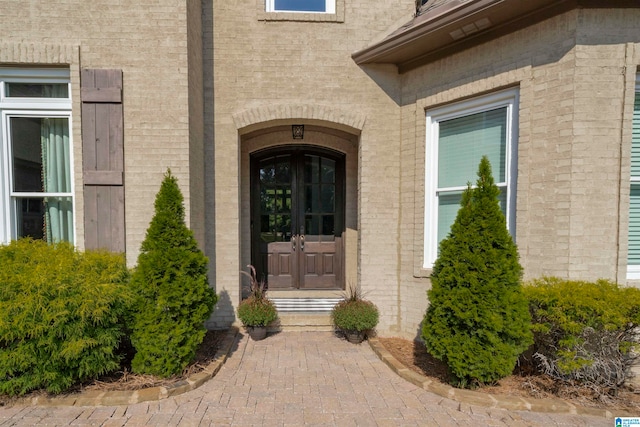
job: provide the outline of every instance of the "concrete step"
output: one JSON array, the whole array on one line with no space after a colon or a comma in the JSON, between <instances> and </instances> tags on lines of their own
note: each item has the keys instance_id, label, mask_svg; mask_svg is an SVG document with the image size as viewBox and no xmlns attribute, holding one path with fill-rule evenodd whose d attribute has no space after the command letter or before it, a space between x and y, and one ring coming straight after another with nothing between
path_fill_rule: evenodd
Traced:
<instances>
[{"instance_id":1,"label":"concrete step","mask_svg":"<svg viewBox=\"0 0 640 427\"><path fill-rule=\"evenodd\" d=\"M337 303L343 299L339 298L270 298L279 312L330 312Z\"/></svg>"},{"instance_id":2,"label":"concrete step","mask_svg":"<svg viewBox=\"0 0 640 427\"><path fill-rule=\"evenodd\" d=\"M331 310L342 298L271 298L278 310L279 320L274 324L269 326L270 331L330 331L334 330L331 318Z\"/></svg>"},{"instance_id":3,"label":"concrete step","mask_svg":"<svg viewBox=\"0 0 640 427\"><path fill-rule=\"evenodd\" d=\"M334 329L331 320L330 313L326 313L280 312L278 320L273 324L269 326L269 332L282 331L333 331Z\"/></svg>"}]
</instances>

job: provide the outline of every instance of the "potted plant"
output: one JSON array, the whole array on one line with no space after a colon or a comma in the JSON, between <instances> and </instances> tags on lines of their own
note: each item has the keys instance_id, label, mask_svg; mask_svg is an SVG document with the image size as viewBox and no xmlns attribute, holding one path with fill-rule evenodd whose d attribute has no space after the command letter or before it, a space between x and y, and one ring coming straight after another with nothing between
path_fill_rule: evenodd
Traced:
<instances>
[{"instance_id":1,"label":"potted plant","mask_svg":"<svg viewBox=\"0 0 640 427\"><path fill-rule=\"evenodd\" d=\"M266 338L267 326L278 318L276 307L266 296L267 291L264 280L257 280L256 271L252 265L247 265L251 273L241 272L249 277L250 281L249 292L249 296L240 303L238 307L238 316L251 338L257 341Z\"/></svg>"},{"instance_id":2,"label":"potted plant","mask_svg":"<svg viewBox=\"0 0 640 427\"><path fill-rule=\"evenodd\" d=\"M356 343L362 342L378 323L379 315L377 307L370 301L364 299L360 291L355 286L350 285L345 295L345 299L334 306L331 316L334 325L336 329L342 331L349 342Z\"/></svg>"}]
</instances>

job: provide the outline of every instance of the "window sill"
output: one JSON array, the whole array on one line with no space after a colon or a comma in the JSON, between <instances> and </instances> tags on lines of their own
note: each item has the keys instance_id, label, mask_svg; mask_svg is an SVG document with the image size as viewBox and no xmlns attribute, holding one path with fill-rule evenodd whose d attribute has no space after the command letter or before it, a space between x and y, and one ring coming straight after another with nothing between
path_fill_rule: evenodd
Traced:
<instances>
[{"instance_id":1,"label":"window sill","mask_svg":"<svg viewBox=\"0 0 640 427\"><path fill-rule=\"evenodd\" d=\"M627 269L627 280L640 280L640 269L639 267L634 265L635 266L628 266Z\"/></svg>"},{"instance_id":2,"label":"window sill","mask_svg":"<svg viewBox=\"0 0 640 427\"><path fill-rule=\"evenodd\" d=\"M334 14L316 13L305 13L283 12L263 12L259 12L258 21L289 21L312 22L331 22L340 23L344 22L344 15L339 13Z\"/></svg>"},{"instance_id":3,"label":"window sill","mask_svg":"<svg viewBox=\"0 0 640 427\"><path fill-rule=\"evenodd\" d=\"M265 12L265 0L257 0L258 10L258 21L287 21L310 22L343 23L345 15L344 0L336 0L335 9L336 13L327 13L283 12Z\"/></svg>"},{"instance_id":4,"label":"window sill","mask_svg":"<svg viewBox=\"0 0 640 427\"><path fill-rule=\"evenodd\" d=\"M430 268L419 267L414 269L414 273L413 274L414 278L430 278L433 270Z\"/></svg>"}]
</instances>

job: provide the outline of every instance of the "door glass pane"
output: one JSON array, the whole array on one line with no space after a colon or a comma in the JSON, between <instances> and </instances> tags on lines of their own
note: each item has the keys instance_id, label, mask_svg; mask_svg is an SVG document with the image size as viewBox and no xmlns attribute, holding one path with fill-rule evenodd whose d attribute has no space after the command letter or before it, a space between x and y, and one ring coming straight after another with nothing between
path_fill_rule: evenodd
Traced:
<instances>
[{"instance_id":1,"label":"door glass pane","mask_svg":"<svg viewBox=\"0 0 640 427\"><path fill-rule=\"evenodd\" d=\"M321 181L324 183L335 183L335 161L329 159L323 158L321 168Z\"/></svg>"},{"instance_id":2,"label":"door glass pane","mask_svg":"<svg viewBox=\"0 0 640 427\"><path fill-rule=\"evenodd\" d=\"M326 184L321 186L322 191L321 192L321 208L323 213L335 213L335 184Z\"/></svg>"},{"instance_id":3,"label":"door glass pane","mask_svg":"<svg viewBox=\"0 0 640 427\"><path fill-rule=\"evenodd\" d=\"M304 207L304 211L306 215L305 224L305 231L307 235L326 235L333 236L335 232L336 192L336 161L316 155L305 155L304 176L305 188Z\"/></svg>"},{"instance_id":4,"label":"door glass pane","mask_svg":"<svg viewBox=\"0 0 640 427\"><path fill-rule=\"evenodd\" d=\"M320 179L320 157L313 155L306 155L305 157L304 178L304 182L308 184L311 183L319 183Z\"/></svg>"},{"instance_id":5,"label":"door glass pane","mask_svg":"<svg viewBox=\"0 0 640 427\"><path fill-rule=\"evenodd\" d=\"M305 234L309 239L311 235L320 235L320 215L311 215L307 214L305 217Z\"/></svg>"},{"instance_id":6,"label":"door glass pane","mask_svg":"<svg viewBox=\"0 0 640 427\"><path fill-rule=\"evenodd\" d=\"M290 156L282 155L273 157L262 161L259 168L260 190L260 234L262 242L275 242L288 240L291 236L291 220L292 200L291 173Z\"/></svg>"},{"instance_id":7,"label":"door glass pane","mask_svg":"<svg viewBox=\"0 0 640 427\"><path fill-rule=\"evenodd\" d=\"M335 222L334 220L335 216L333 215L323 215L322 218L322 233L323 235L327 235L334 236L335 234L335 228L334 224Z\"/></svg>"}]
</instances>

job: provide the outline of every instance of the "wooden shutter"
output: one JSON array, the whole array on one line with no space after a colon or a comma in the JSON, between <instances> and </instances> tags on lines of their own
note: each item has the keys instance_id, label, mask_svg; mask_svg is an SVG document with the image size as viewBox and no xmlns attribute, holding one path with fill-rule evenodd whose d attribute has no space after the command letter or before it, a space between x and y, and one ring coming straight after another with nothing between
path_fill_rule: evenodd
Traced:
<instances>
[{"instance_id":1,"label":"wooden shutter","mask_svg":"<svg viewBox=\"0 0 640 427\"><path fill-rule=\"evenodd\" d=\"M86 249L105 249L116 252L125 252L125 246L124 151L122 93L122 71L110 69L82 69L81 77L83 162L85 245Z\"/></svg>"}]
</instances>

